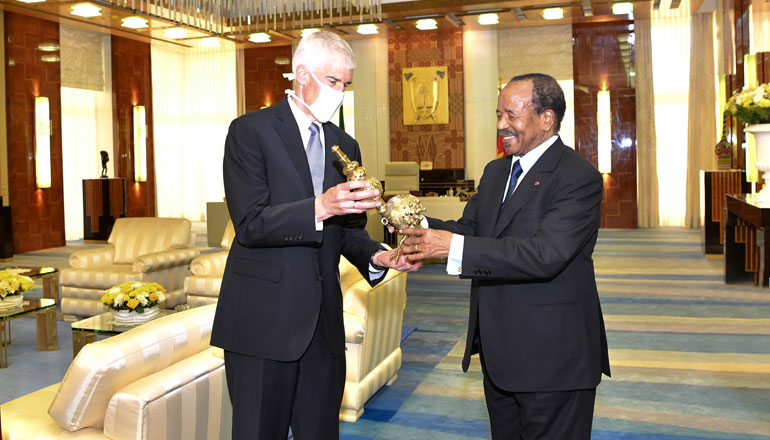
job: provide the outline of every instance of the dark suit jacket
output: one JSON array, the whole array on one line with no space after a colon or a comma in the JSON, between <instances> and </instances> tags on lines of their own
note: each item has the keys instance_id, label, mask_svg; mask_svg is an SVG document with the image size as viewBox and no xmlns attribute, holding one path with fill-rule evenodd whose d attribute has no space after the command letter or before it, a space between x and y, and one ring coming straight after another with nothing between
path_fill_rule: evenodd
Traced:
<instances>
[{"instance_id":1,"label":"dark suit jacket","mask_svg":"<svg viewBox=\"0 0 770 440\"><path fill-rule=\"evenodd\" d=\"M224 182L227 204L237 236L228 255L212 331L211 344L233 352L272 360L291 361L299 359L311 341L317 321L322 314L331 351L336 356L344 353L344 330L338 268L341 253L368 278L370 256L382 246L370 239L364 229L366 218L364 214L332 217L325 221L322 232L316 232L312 179L298 126L286 99L274 106L239 117L231 123L225 146L224 163ZM337 144L353 160L362 161L357 142L333 124L323 124L325 139L325 163L324 190L346 181L341 167L330 147Z\"/></svg>"},{"instance_id":2,"label":"dark suit jacket","mask_svg":"<svg viewBox=\"0 0 770 440\"><path fill-rule=\"evenodd\" d=\"M515 392L544 392L596 388L603 373L610 374L605 330L595 281L592 254L598 233L603 185L601 176L593 165L557 139L545 152L520 182L512 198L500 207L511 165L511 156L494 160L486 166L476 195L470 199L460 220L447 222L429 218L429 227L465 235L461 277L472 279L469 325L463 370L467 371L470 356L479 351L478 336L487 373L498 387Z\"/></svg>"}]
</instances>

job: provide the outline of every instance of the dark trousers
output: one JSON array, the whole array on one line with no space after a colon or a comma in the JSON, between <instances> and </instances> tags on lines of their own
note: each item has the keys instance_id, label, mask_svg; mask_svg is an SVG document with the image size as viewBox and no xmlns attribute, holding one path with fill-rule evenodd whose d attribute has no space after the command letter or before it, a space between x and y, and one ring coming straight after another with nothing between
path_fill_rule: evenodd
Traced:
<instances>
[{"instance_id":1,"label":"dark trousers","mask_svg":"<svg viewBox=\"0 0 770 440\"><path fill-rule=\"evenodd\" d=\"M233 419L232 440L246 439L251 440L278 440L287 438L290 425L295 440L339 440L339 412L343 395L346 371L345 356L333 357L327 343L321 314L311 343L301 358L292 362L283 362L253 357L232 352L225 351L225 370L230 397L233 407Z\"/></svg>"},{"instance_id":2,"label":"dark trousers","mask_svg":"<svg viewBox=\"0 0 770 440\"><path fill-rule=\"evenodd\" d=\"M509 392L496 387L486 374L484 380L485 397L490 419L492 440L542 439L547 440L577 440L590 439L596 389L556 392Z\"/></svg>"}]
</instances>

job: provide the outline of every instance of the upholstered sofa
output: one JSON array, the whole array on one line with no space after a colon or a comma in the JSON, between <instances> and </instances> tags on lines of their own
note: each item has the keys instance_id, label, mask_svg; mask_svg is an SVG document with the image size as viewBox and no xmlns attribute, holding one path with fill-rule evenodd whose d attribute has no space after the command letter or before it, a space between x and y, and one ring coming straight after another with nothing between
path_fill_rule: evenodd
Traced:
<instances>
[{"instance_id":1,"label":"upholstered sofa","mask_svg":"<svg viewBox=\"0 0 770 440\"><path fill-rule=\"evenodd\" d=\"M181 218L134 217L117 219L108 240L108 246L72 253L69 259L70 267L62 270L60 276L62 314L81 317L97 315L106 311L99 300L105 290L115 285L129 281L157 281L168 290L167 298L161 307L170 308L187 301L183 291L184 277L189 273L188 266L193 259L199 255L194 243L195 237L191 232L191 221Z\"/></svg>"},{"instance_id":2,"label":"upholstered sofa","mask_svg":"<svg viewBox=\"0 0 770 440\"><path fill-rule=\"evenodd\" d=\"M235 237L235 233L232 221L228 220L220 244L225 250L196 257L191 263L190 266L191 275L186 276L184 280L184 291L188 304L197 305L216 303L218 298L225 266L229 250Z\"/></svg>"},{"instance_id":3,"label":"upholstered sofa","mask_svg":"<svg viewBox=\"0 0 770 440\"><path fill-rule=\"evenodd\" d=\"M62 381L4 404L0 408L3 417L2 438L6 440L91 439L160 439L167 440L230 439L232 410L227 389L222 350L209 345L215 306L209 305L162 317L121 334L86 345L75 358Z\"/></svg>"}]
</instances>

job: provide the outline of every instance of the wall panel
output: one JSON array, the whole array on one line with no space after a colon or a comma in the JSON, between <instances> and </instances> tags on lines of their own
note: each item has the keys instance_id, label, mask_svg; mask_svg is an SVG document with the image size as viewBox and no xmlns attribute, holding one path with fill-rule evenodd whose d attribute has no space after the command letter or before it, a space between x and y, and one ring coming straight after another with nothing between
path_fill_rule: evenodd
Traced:
<instances>
[{"instance_id":1,"label":"wall panel","mask_svg":"<svg viewBox=\"0 0 770 440\"><path fill-rule=\"evenodd\" d=\"M602 203L602 214L601 227L614 228L636 228L637 224L635 87L632 74L634 62L633 44L628 44L628 37L633 34L633 21L624 21L578 24L573 25L573 53L576 151L597 165L597 90L610 90L612 122L612 173L604 175L604 197Z\"/></svg>"},{"instance_id":2,"label":"wall panel","mask_svg":"<svg viewBox=\"0 0 770 440\"><path fill-rule=\"evenodd\" d=\"M151 58L150 44L117 36L112 36L112 75L114 134L114 154L117 177L124 177L126 181L126 217L152 217L156 215L155 163L154 158L152 93ZM147 129L146 149L147 159L147 182L138 182L134 180L133 110L133 109L134 105L145 105Z\"/></svg>"},{"instance_id":3,"label":"wall panel","mask_svg":"<svg viewBox=\"0 0 770 440\"><path fill-rule=\"evenodd\" d=\"M281 74L292 72L291 64L276 64L276 59L284 59L291 60L292 50L291 45L270 47L244 49L244 76L245 106L246 112L256 111L265 106L270 106L282 100L286 96L284 90L292 88L292 82L284 78Z\"/></svg>"},{"instance_id":4,"label":"wall panel","mask_svg":"<svg viewBox=\"0 0 770 440\"><path fill-rule=\"evenodd\" d=\"M437 31L391 31L388 36L390 105L389 104L391 137L390 144L390 157L392 161L433 161L433 169L465 169L465 149L463 81L463 31ZM402 80L401 73L403 68L426 67L433 66L448 66L449 124L431 125L416 125L404 126L403 121Z\"/></svg>"},{"instance_id":5,"label":"wall panel","mask_svg":"<svg viewBox=\"0 0 770 440\"><path fill-rule=\"evenodd\" d=\"M9 191L12 212L14 249L18 253L65 245L62 164L61 102L60 95L60 66L58 62L43 62L41 56L45 53L36 49L40 43L59 43L59 24L6 11L4 15L6 66L6 106ZM36 188L35 163L35 122L34 99L37 95L49 98L51 129L51 162L52 184L50 188L40 189Z\"/></svg>"}]
</instances>

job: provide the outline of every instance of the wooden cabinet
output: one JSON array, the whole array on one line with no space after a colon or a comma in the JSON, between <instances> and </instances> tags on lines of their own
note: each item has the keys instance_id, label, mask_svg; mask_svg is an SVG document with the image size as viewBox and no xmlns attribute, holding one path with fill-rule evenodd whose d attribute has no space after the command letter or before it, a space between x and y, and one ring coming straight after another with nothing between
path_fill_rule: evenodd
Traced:
<instances>
[{"instance_id":1,"label":"wooden cabinet","mask_svg":"<svg viewBox=\"0 0 770 440\"><path fill-rule=\"evenodd\" d=\"M107 240L111 232L116 219L126 216L126 191L124 178L104 178L100 179L83 179L84 240Z\"/></svg>"}]
</instances>

